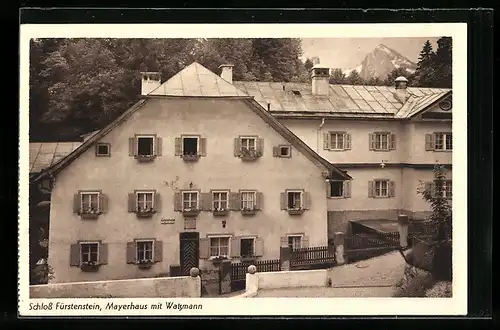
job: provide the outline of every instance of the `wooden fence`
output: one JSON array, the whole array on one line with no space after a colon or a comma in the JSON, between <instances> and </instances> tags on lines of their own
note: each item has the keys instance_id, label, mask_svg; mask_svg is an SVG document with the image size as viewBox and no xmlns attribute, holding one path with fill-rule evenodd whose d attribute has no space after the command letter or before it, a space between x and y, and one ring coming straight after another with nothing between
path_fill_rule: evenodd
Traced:
<instances>
[{"instance_id":1,"label":"wooden fence","mask_svg":"<svg viewBox=\"0 0 500 330\"><path fill-rule=\"evenodd\" d=\"M231 291L236 291L245 289L246 281L246 275L249 265L255 265L257 269L257 272L272 272L281 270L281 263L279 259L274 260L268 260L236 262L231 264Z\"/></svg>"},{"instance_id":2,"label":"wooden fence","mask_svg":"<svg viewBox=\"0 0 500 330\"><path fill-rule=\"evenodd\" d=\"M335 255L333 247L323 246L318 247L300 248L291 251L290 258L290 270L323 268L331 266L335 264Z\"/></svg>"}]
</instances>

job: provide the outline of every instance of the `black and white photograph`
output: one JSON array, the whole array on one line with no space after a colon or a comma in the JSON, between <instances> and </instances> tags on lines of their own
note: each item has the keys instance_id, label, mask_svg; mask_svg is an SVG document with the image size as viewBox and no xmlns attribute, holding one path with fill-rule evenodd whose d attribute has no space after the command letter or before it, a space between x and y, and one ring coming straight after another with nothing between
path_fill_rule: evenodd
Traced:
<instances>
[{"instance_id":1,"label":"black and white photograph","mask_svg":"<svg viewBox=\"0 0 500 330\"><path fill-rule=\"evenodd\" d=\"M365 313L372 314L380 297L394 308L430 305L416 298L437 298L435 308L457 306L466 295L465 275L456 272L466 266L466 255L457 260L457 240L466 245L466 212L460 211L466 199L466 160L453 151L466 149L466 63L456 53L464 48L465 28L451 24L439 24L418 28L395 24L390 33L367 31L366 25L354 31L332 23L327 33L292 35L281 25L282 36L268 35L266 28L256 29L242 24L239 28L250 32L237 38L222 25L211 34L200 31L198 38L172 35L176 30L159 25L157 37L138 33L141 27L113 27L123 33L123 37L107 37L103 31L89 30L88 36L32 27L25 33L21 67L21 108L25 115L24 158L25 213L20 219L20 245L26 250L20 261L21 306L30 315L118 315L123 312L160 315L205 315L214 303L223 315L232 307L242 314L246 305L281 314L280 306L295 305L296 310L307 309L310 302L299 298L321 298L321 304L338 301L370 301Z\"/></svg>"}]
</instances>

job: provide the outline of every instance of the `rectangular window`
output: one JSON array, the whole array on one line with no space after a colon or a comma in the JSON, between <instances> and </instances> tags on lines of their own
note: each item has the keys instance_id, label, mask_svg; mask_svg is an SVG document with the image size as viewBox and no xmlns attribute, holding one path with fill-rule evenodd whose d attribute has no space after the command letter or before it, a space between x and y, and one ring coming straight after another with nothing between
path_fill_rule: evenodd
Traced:
<instances>
[{"instance_id":1,"label":"rectangular window","mask_svg":"<svg viewBox=\"0 0 500 330\"><path fill-rule=\"evenodd\" d=\"M142 212L152 211L154 207L154 192L136 192L136 201L137 211Z\"/></svg>"},{"instance_id":2,"label":"rectangular window","mask_svg":"<svg viewBox=\"0 0 500 330\"><path fill-rule=\"evenodd\" d=\"M256 151L256 138L254 137L244 137L242 138L241 139L241 150L244 151Z\"/></svg>"},{"instance_id":3,"label":"rectangular window","mask_svg":"<svg viewBox=\"0 0 500 330\"><path fill-rule=\"evenodd\" d=\"M452 133L435 133L435 150L452 150Z\"/></svg>"},{"instance_id":4,"label":"rectangular window","mask_svg":"<svg viewBox=\"0 0 500 330\"><path fill-rule=\"evenodd\" d=\"M294 210L303 208L302 207L302 192L296 191L288 191L287 194L287 206L289 210Z\"/></svg>"},{"instance_id":5,"label":"rectangular window","mask_svg":"<svg viewBox=\"0 0 500 330\"><path fill-rule=\"evenodd\" d=\"M374 192L376 197L388 197L388 181L386 180L377 180L374 182L374 186L375 190Z\"/></svg>"},{"instance_id":6,"label":"rectangular window","mask_svg":"<svg viewBox=\"0 0 500 330\"><path fill-rule=\"evenodd\" d=\"M242 191L240 195L241 197L241 206L242 210L253 210L256 206L256 192L254 191Z\"/></svg>"},{"instance_id":7,"label":"rectangular window","mask_svg":"<svg viewBox=\"0 0 500 330\"><path fill-rule=\"evenodd\" d=\"M81 258L80 259L82 263L97 263L99 259L99 243L92 243L88 242L90 243L80 243L80 254Z\"/></svg>"},{"instance_id":8,"label":"rectangular window","mask_svg":"<svg viewBox=\"0 0 500 330\"><path fill-rule=\"evenodd\" d=\"M297 249L301 248L302 242L302 236L300 235L291 235L289 236L288 237L288 246L292 251Z\"/></svg>"},{"instance_id":9,"label":"rectangular window","mask_svg":"<svg viewBox=\"0 0 500 330\"><path fill-rule=\"evenodd\" d=\"M339 133L331 132L330 135L330 146L332 150L343 150L344 148L344 133Z\"/></svg>"},{"instance_id":10,"label":"rectangular window","mask_svg":"<svg viewBox=\"0 0 500 330\"><path fill-rule=\"evenodd\" d=\"M448 199L452 199L452 180L443 180L443 185L442 190L444 194L444 197ZM434 185L433 190L436 194L440 192L438 192L436 190L436 184L434 181Z\"/></svg>"},{"instance_id":11,"label":"rectangular window","mask_svg":"<svg viewBox=\"0 0 500 330\"><path fill-rule=\"evenodd\" d=\"M81 212L85 214L96 213L100 212L99 211L99 193L97 192L81 192Z\"/></svg>"},{"instance_id":12,"label":"rectangular window","mask_svg":"<svg viewBox=\"0 0 500 330\"><path fill-rule=\"evenodd\" d=\"M106 143L100 143L96 145L96 155L99 156L109 156L110 154L110 145Z\"/></svg>"},{"instance_id":13,"label":"rectangular window","mask_svg":"<svg viewBox=\"0 0 500 330\"><path fill-rule=\"evenodd\" d=\"M198 137L192 136L184 136L182 137L183 149L183 155L186 156L194 156L198 155L199 151L199 141Z\"/></svg>"},{"instance_id":14,"label":"rectangular window","mask_svg":"<svg viewBox=\"0 0 500 330\"><path fill-rule=\"evenodd\" d=\"M153 241L151 240L145 240L143 241L136 241L136 255L137 261L153 261Z\"/></svg>"},{"instance_id":15,"label":"rectangular window","mask_svg":"<svg viewBox=\"0 0 500 330\"><path fill-rule=\"evenodd\" d=\"M183 210L197 210L199 209L198 200L198 192L183 192L182 196Z\"/></svg>"},{"instance_id":16,"label":"rectangular window","mask_svg":"<svg viewBox=\"0 0 500 330\"><path fill-rule=\"evenodd\" d=\"M280 156L283 157L290 157L291 153L291 147L289 146L280 146Z\"/></svg>"},{"instance_id":17,"label":"rectangular window","mask_svg":"<svg viewBox=\"0 0 500 330\"><path fill-rule=\"evenodd\" d=\"M344 195L344 182L342 181L332 181L334 180L330 181L331 193L330 197L343 197Z\"/></svg>"},{"instance_id":18,"label":"rectangular window","mask_svg":"<svg viewBox=\"0 0 500 330\"><path fill-rule=\"evenodd\" d=\"M253 257L255 254L255 248L254 250L255 244L255 239L253 238L241 238L240 243L240 253L241 257Z\"/></svg>"},{"instance_id":19,"label":"rectangular window","mask_svg":"<svg viewBox=\"0 0 500 330\"><path fill-rule=\"evenodd\" d=\"M212 198L213 202L213 210L218 211L223 211L228 210L228 192L213 192Z\"/></svg>"},{"instance_id":20,"label":"rectangular window","mask_svg":"<svg viewBox=\"0 0 500 330\"><path fill-rule=\"evenodd\" d=\"M210 237L210 256L212 257L223 256L228 257L229 255L230 236L226 236L224 237Z\"/></svg>"},{"instance_id":21,"label":"rectangular window","mask_svg":"<svg viewBox=\"0 0 500 330\"><path fill-rule=\"evenodd\" d=\"M137 155L145 157L146 156L153 156L154 154L154 144L155 138L152 136L138 136L137 139Z\"/></svg>"},{"instance_id":22,"label":"rectangular window","mask_svg":"<svg viewBox=\"0 0 500 330\"><path fill-rule=\"evenodd\" d=\"M376 133L375 136L375 149L378 150L389 150L389 133Z\"/></svg>"}]
</instances>

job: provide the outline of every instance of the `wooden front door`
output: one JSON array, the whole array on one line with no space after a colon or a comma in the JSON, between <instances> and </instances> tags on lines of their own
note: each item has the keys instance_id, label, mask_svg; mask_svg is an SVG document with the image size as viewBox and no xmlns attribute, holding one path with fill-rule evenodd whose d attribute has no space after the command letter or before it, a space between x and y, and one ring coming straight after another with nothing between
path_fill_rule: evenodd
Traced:
<instances>
[{"instance_id":1,"label":"wooden front door","mask_svg":"<svg viewBox=\"0 0 500 330\"><path fill-rule=\"evenodd\" d=\"M181 273L186 276L189 275L190 269L194 267L199 268L199 232L184 232L180 234L180 259Z\"/></svg>"}]
</instances>

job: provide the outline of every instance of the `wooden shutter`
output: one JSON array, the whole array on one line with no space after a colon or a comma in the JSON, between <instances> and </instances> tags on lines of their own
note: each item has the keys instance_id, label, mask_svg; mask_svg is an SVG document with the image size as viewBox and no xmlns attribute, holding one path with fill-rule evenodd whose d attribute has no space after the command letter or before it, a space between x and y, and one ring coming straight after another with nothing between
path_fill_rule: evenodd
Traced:
<instances>
[{"instance_id":1,"label":"wooden shutter","mask_svg":"<svg viewBox=\"0 0 500 330\"><path fill-rule=\"evenodd\" d=\"M388 181L388 197L395 197L395 182L393 181Z\"/></svg>"},{"instance_id":2,"label":"wooden shutter","mask_svg":"<svg viewBox=\"0 0 500 330\"><path fill-rule=\"evenodd\" d=\"M200 156L206 156L207 154L207 139L205 138L200 138L200 142L199 153Z\"/></svg>"},{"instance_id":3,"label":"wooden shutter","mask_svg":"<svg viewBox=\"0 0 500 330\"><path fill-rule=\"evenodd\" d=\"M331 148L331 140L330 142L331 134L329 133L323 133L323 149L326 150L330 150Z\"/></svg>"},{"instance_id":4,"label":"wooden shutter","mask_svg":"<svg viewBox=\"0 0 500 330\"><path fill-rule=\"evenodd\" d=\"M256 237L254 243L254 255L257 257L262 257L264 253L264 241L262 238L258 237Z\"/></svg>"},{"instance_id":5,"label":"wooden shutter","mask_svg":"<svg viewBox=\"0 0 500 330\"><path fill-rule=\"evenodd\" d=\"M257 138L257 153L259 156L263 156L264 148L264 139L260 138Z\"/></svg>"},{"instance_id":6,"label":"wooden shutter","mask_svg":"<svg viewBox=\"0 0 500 330\"><path fill-rule=\"evenodd\" d=\"M256 209L258 210L262 210L264 206L264 200L263 193L261 192L256 192Z\"/></svg>"},{"instance_id":7,"label":"wooden shutter","mask_svg":"<svg viewBox=\"0 0 500 330\"><path fill-rule=\"evenodd\" d=\"M369 150L376 150L376 143L375 134L371 133L369 135Z\"/></svg>"},{"instance_id":8,"label":"wooden shutter","mask_svg":"<svg viewBox=\"0 0 500 330\"><path fill-rule=\"evenodd\" d=\"M369 181L368 184L368 196L369 198L373 198L375 195L375 185L374 181Z\"/></svg>"},{"instance_id":9,"label":"wooden shutter","mask_svg":"<svg viewBox=\"0 0 500 330\"><path fill-rule=\"evenodd\" d=\"M202 259L208 259L210 256L210 239L208 238L200 238L199 241L199 258Z\"/></svg>"},{"instance_id":10,"label":"wooden shutter","mask_svg":"<svg viewBox=\"0 0 500 330\"><path fill-rule=\"evenodd\" d=\"M309 246L309 237L307 236L302 236L301 241L301 247L304 248L308 248Z\"/></svg>"},{"instance_id":11,"label":"wooden shutter","mask_svg":"<svg viewBox=\"0 0 500 330\"><path fill-rule=\"evenodd\" d=\"M128 196L128 212L135 212L136 210L136 204L135 193L129 193Z\"/></svg>"},{"instance_id":12,"label":"wooden shutter","mask_svg":"<svg viewBox=\"0 0 500 330\"><path fill-rule=\"evenodd\" d=\"M161 212L161 197L160 193L156 192L154 194L154 211L157 212Z\"/></svg>"},{"instance_id":13,"label":"wooden shutter","mask_svg":"<svg viewBox=\"0 0 500 330\"><path fill-rule=\"evenodd\" d=\"M228 203L229 205L230 210L239 211L241 208L241 196L239 193L235 192L230 192L228 197L229 199Z\"/></svg>"},{"instance_id":14,"label":"wooden shutter","mask_svg":"<svg viewBox=\"0 0 500 330\"><path fill-rule=\"evenodd\" d=\"M285 192L281 192L283 193L280 193L280 209L283 210L287 210L287 200L286 196L287 197Z\"/></svg>"},{"instance_id":15,"label":"wooden shutter","mask_svg":"<svg viewBox=\"0 0 500 330\"><path fill-rule=\"evenodd\" d=\"M280 237L280 247L288 247L288 237L284 236L285 237Z\"/></svg>"},{"instance_id":16,"label":"wooden shutter","mask_svg":"<svg viewBox=\"0 0 500 330\"><path fill-rule=\"evenodd\" d=\"M344 192L343 190L344 196L342 197L346 198L350 198L351 196L351 182L350 180L346 180L345 182L344 180Z\"/></svg>"},{"instance_id":17,"label":"wooden shutter","mask_svg":"<svg viewBox=\"0 0 500 330\"><path fill-rule=\"evenodd\" d=\"M174 202L173 200L174 206L174 211L181 211L183 210L182 199L182 194L181 192L177 192L175 193L174 194Z\"/></svg>"},{"instance_id":18,"label":"wooden shutter","mask_svg":"<svg viewBox=\"0 0 500 330\"><path fill-rule=\"evenodd\" d=\"M70 249L70 266L79 266L80 264L80 244L71 244Z\"/></svg>"},{"instance_id":19,"label":"wooden shutter","mask_svg":"<svg viewBox=\"0 0 500 330\"><path fill-rule=\"evenodd\" d=\"M394 134L389 134L388 136L389 142L388 140L389 144L388 142L389 148L391 150L395 150L396 148L396 135Z\"/></svg>"},{"instance_id":20,"label":"wooden shutter","mask_svg":"<svg viewBox=\"0 0 500 330\"><path fill-rule=\"evenodd\" d=\"M241 142L240 138L235 138L234 141L234 155L235 157L239 157L241 154Z\"/></svg>"},{"instance_id":21,"label":"wooden shutter","mask_svg":"<svg viewBox=\"0 0 500 330\"><path fill-rule=\"evenodd\" d=\"M105 265L108 264L108 244L106 243L100 243L98 248L99 250L99 264Z\"/></svg>"},{"instance_id":22,"label":"wooden shutter","mask_svg":"<svg viewBox=\"0 0 500 330\"><path fill-rule=\"evenodd\" d=\"M273 157L280 157L280 147L278 146L274 146L273 149Z\"/></svg>"},{"instance_id":23,"label":"wooden shutter","mask_svg":"<svg viewBox=\"0 0 500 330\"><path fill-rule=\"evenodd\" d=\"M308 210L310 209L311 205L311 197L309 192L303 192L302 195L303 200L302 205L303 203L303 209Z\"/></svg>"},{"instance_id":24,"label":"wooden shutter","mask_svg":"<svg viewBox=\"0 0 500 330\"><path fill-rule=\"evenodd\" d=\"M434 151L435 149L435 135L433 134L426 134L425 137L425 150L428 151Z\"/></svg>"},{"instance_id":25,"label":"wooden shutter","mask_svg":"<svg viewBox=\"0 0 500 330\"><path fill-rule=\"evenodd\" d=\"M182 138L178 137L176 138L175 139L175 156L181 156L182 154Z\"/></svg>"},{"instance_id":26,"label":"wooden shutter","mask_svg":"<svg viewBox=\"0 0 500 330\"><path fill-rule=\"evenodd\" d=\"M154 262L161 262L163 259L163 242L159 240L156 240L154 243L154 258L153 256Z\"/></svg>"},{"instance_id":27,"label":"wooden shutter","mask_svg":"<svg viewBox=\"0 0 500 330\"><path fill-rule=\"evenodd\" d=\"M106 213L108 210L108 199L107 195L101 193L100 195L99 193L99 212L102 213Z\"/></svg>"},{"instance_id":28,"label":"wooden shutter","mask_svg":"<svg viewBox=\"0 0 500 330\"><path fill-rule=\"evenodd\" d=\"M158 156L162 156L162 138L158 137L157 139L156 137L156 142L155 155Z\"/></svg>"},{"instance_id":29,"label":"wooden shutter","mask_svg":"<svg viewBox=\"0 0 500 330\"><path fill-rule=\"evenodd\" d=\"M78 194L74 194L73 203L73 212L77 214L80 214L81 212L81 193L76 193Z\"/></svg>"},{"instance_id":30,"label":"wooden shutter","mask_svg":"<svg viewBox=\"0 0 500 330\"><path fill-rule=\"evenodd\" d=\"M129 140L129 156L135 156L137 155L136 150L136 141L135 137L130 137Z\"/></svg>"},{"instance_id":31,"label":"wooden shutter","mask_svg":"<svg viewBox=\"0 0 500 330\"><path fill-rule=\"evenodd\" d=\"M135 264L136 262L137 253L136 252L136 243L134 242L127 242L126 249L126 262L129 264Z\"/></svg>"},{"instance_id":32,"label":"wooden shutter","mask_svg":"<svg viewBox=\"0 0 500 330\"><path fill-rule=\"evenodd\" d=\"M199 209L205 211L212 211L213 207L213 195L210 191L210 193L199 193L199 197L200 199L199 204Z\"/></svg>"},{"instance_id":33,"label":"wooden shutter","mask_svg":"<svg viewBox=\"0 0 500 330\"><path fill-rule=\"evenodd\" d=\"M344 150L350 150L351 148L351 135L349 134L344 134L344 140L343 138L344 144Z\"/></svg>"},{"instance_id":34,"label":"wooden shutter","mask_svg":"<svg viewBox=\"0 0 500 330\"><path fill-rule=\"evenodd\" d=\"M326 195L327 197L331 197L332 193L331 192L332 181L327 181L326 184Z\"/></svg>"},{"instance_id":35,"label":"wooden shutter","mask_svg":"<svg viewBox=\"0 0 500 330\"><path fill-rule=\"evenodd\" d=\"M234 258L240 257L241 242L241 238L239 237L232 237L230 240L230 249L231 247L230 255L233 259Z\"/></svg>"}]
</instances>

